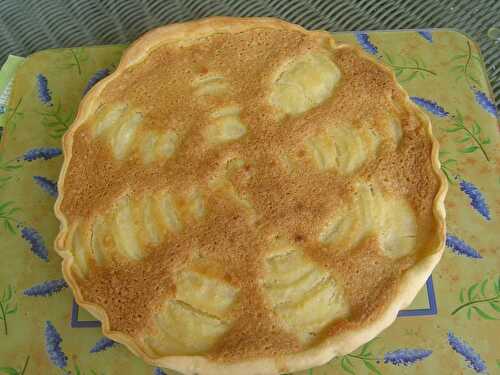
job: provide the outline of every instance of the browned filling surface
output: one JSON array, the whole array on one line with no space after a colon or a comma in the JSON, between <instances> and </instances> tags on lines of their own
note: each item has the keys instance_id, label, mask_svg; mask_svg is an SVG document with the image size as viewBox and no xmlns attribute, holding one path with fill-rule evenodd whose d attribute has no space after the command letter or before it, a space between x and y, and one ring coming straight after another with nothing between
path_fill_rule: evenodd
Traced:
<instances>
[{"instance_id":1,"label":"browned filling surface","mask_svg":"<svg viewBox=\"0 0 500 375\"><path fill-rule=\"evenodd\" d=\"M226 281L240 290L237 307L231 312L235 324L207 354L214 358L228 360L296 352L304 349L295 336L284 328L262 291L263 261L272 239L279 236L300 248L308 258L330 272L341 285L352 310L348 317L335 322L324 329L318 339L374 319L391 297L400 275L424 255L435 221L431 210L438 187L438 179L431 165L431 141L417 115L405 103L404 95L387 72L352 48L332 48L302 33L262 28L237 34L217 34L184 46L165 45L154 50L145 59L108 83L98 101L104 105L126 102L143 114L143 128L161 131L171 130L181 135L173 157L144 164L134 152L124 160L116 160L107 143L91 137L92 117L75 132L70 161L65 178L61 209L69 222L89 220L109 209L122 195L141 196L165 189L176 194L177 204L182 206L184 193L195 187L203 193L206 215L200 220L185 219L185 227L147 250L147 255L140 261L117 261L99 265L93 263L88 277L77 282L84 299L102 306L109 317L113 331L121 331L133 336L141 334L162 302L175 294L174 275L196 255L221 266L216 272ZM395 259L384 256L376 239L369 235L348 251L324 244L318 238L325 223L352 196L358 181L373 181L387 194L405 198L414 211L419 229L417 252ZM304 141L337 124L361 124L368 119L376 123L387 112L400 119L403 135L397 147L380 146L376 154L352 173L343 174L334 168L319 170L307 152ZM301 114L280 116L269 101L270 88L277 72L290 58L317 51L327 53L340 70L342 77L327 100ZM239 105L240 118L247 128L246 134L239 139L214 145L206 141L203 131L213 111L226 105ZM230 88L227 95L196 98L192 82L194 77L213 72L224 76ZM209 186L234 158L243 160L243 166L234 170L228 178L237 194L252 203L252 210L228 198L226 191ZM290 169L282 162L284 155L296 166Z\"/></svg>"}]
</instances>

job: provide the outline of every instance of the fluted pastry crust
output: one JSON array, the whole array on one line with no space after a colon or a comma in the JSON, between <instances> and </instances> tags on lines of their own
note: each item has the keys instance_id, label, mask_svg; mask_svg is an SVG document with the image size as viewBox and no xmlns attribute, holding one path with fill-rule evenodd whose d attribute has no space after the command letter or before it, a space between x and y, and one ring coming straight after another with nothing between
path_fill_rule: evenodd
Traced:
<instances>
[{"instance_id":1,"label":"fluted pastry crust","mask_svg":"<svg viewBox=\"0 0 500 375\"><path fill-rule=\"evenodd\" d=\"M395 319L398 311L411 302L441 257L445 234L444 196L448 186L440 171L437 142L432 135L430 121L410 100L390 70L352 45L337 44L327 32L309 31L278 19L217 17L159 28L144 35L126 51L116 71L95 86L82 101L75 121L62 140L65 158L58 184L59 192L55 210L62 226L54 246L63 259L63 273L78 302L100 320L105 335L123 344L147 362L192 374L279 374L319 365L338 355L346 354L377 335Z\"/></svg>"}]
</instances>

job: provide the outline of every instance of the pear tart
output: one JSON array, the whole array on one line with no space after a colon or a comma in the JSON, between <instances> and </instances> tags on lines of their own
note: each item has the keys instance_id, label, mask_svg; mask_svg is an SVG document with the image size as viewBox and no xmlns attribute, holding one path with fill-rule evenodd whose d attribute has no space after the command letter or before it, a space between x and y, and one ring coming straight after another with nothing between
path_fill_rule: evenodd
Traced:
<instances>
[{"instance_id":1,"label":"pear tart","mask_svg":"<svg viewBox=\"0 0 500 375\"><path fill-rule=\"evenodd\" d=\"M62 269L78 303L102 322L103 334L122 344L149 363L191 374L278 374L320 365L335 356L345 354L376 336L396 318L397 312L411 302L442 255L445 231L443 202L447 184L439 171L438 146L432 135L429 119L413 105L391 71L356 47L338 43L326 32L312 31L275 19L213 18L155 29L139 39L126 51L116 71L93 88L81 103L75 122L64 137L64 163L60 178L56 213L62 225L55 247L63 259Z\"/></svg>"}]
</instances>

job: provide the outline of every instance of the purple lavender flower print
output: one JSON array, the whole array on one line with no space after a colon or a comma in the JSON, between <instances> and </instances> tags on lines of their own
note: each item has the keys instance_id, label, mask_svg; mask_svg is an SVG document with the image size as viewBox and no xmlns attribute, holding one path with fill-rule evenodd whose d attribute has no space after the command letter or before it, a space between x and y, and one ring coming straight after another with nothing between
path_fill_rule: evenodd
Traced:
<instances>
[{"instance_id":1,"label":"purple lavender flower print","mask_svg":"<svg viewBox=\"0 0 500 375\"><path fill-rule=\"evenodd\" d=\"M476 102L487 112L495 118L497 118L497 110L495 105L488 97L485 93L479 90L475 89L474 92Z\"/></svg>"},{"instance_id":2,"label":"purple lavender flower print","mask_svg":"<svg viewBox=\"0 0 500 375\"><path fill-rule=\"evenodd\" d=\"M22 158L26 161L30 162L36 160L42 159L44 160L48 160L58 156L62 154L62 150L59 148L35 148L27 151L23 154Z\"/></svg>"},{"instance_id":3,"label":"purple lavender flower print","mask_svg":"<svg viewBox=\"0 0 500 375\"><path fill-rule=\"evenodd\" d=\"M34 181L45 191L51 196L55 198L56 198L58 194L57 183L46 178L42 176L33 176Z\"/></svg>"},{"instance_id":4,"label":"purple lavender flower print","mask_svg":"<svg viewBox=\"0 0 500 375\"><path fill-rule=\"evenodd\" d=\"M480 190L474 185L472 183L462 179L461 178L459 183L460 189L463 192L469 197L470 201L470 205L482 216L489 221L491 218L489 209L484 197Z\"/></svg>"},{"instance_id":5,"label":"purple lavender flower print","mask_svg":"<svg viewBox=\"0 0 500 375\"><path fill-rule=\"evenodd\" d=\"M411 96L410 99L416 104L427 111L439 117L445 117L449 114L444 108L439 105L434 101L422 98L421 97Z\"/></svg>"},{"instance_id":6,"label":"purple lavender flower print","mask_svg":"<svg viewBox=\"0 0 500 375\"><path fill-rule=\"evenodd\" d=\"M62 339L56 329L50 321L46 321L45 336L45 342L46 350L50 360L55 366L62 369L67 366L67 357L60 347Z\"/></svg>"},{"instance_id":7,"label":"purple lavender flower print","mask_svg":"<svg viewBox=\"0 0 500 375\"><path fill-rule=\"evenodd\" d=\"M52 106L52 99L50 90L48 87L48 81L46 77L42 74L39 74L36 76L38 92L38 96L41 102L46 105L48 106Z\"/></svg>"},{"instance_id":8,"label":"purple lavender flower print","mask_svg":"<svg viewBox=\"0 0 500 375\"><path fill-rule=\"evenodd\" d=\"M481 254L476 250L459 238L450 234L446 234L446 246L453 250L456 254L464 256L471 258L480 259L482 258Z\"/></svg>"},{"instance_id":9,"label":"purple lavender flower print","mask_svg":"<svg viewBox=\"0 0 500 375\"><path fill-rule=\"evenodd\" d=\"M106 337L104 337L97 341L96 344L90 349L90 353L97 353L103 351L116 345L116 342Z\"/></svg>"},{"instance_id":10,"label":"purple lavender flower print","mask_svg":"<svg viewBox=\"0 0 500 375\"><path fill-rule=\"evenodd\" d=\"M481 358L478 353L476 353L472 347L467 344L467 343L456 336L450 331L448 334L448 342L451 348L456 352L462 356L468 364L466 365L473 369L478 373L483 373L487 371L487 368L485 363Z\"/></svg>"},{"instance_id":11,"label":"purple lavender flower print","mask_svg":"<svg viewBox=\"0 0 500 375\"><path fill-rule=\"evenodd\" d=\"M98 70L89 80L86 85L84 89L83 94L84 95L98 82L110 74L110 73L109 69L105 68Z\"/></svg>"},{"instance_id":12,"label":"purple lavender flower print","mask_svg":"<svg viewBox=\"0 0 500 375\"><path fill-rule=\"evenodd\" d=\"M62 279L56 280L50 280L33 286L25 290L24 291L24 295L29 296L41 296L46 297L59 292L63 289L68 287L66 281Z\"/></svg>"},{"instance_id":13,"label":"purple lavender flower print","mask_svg":"<svg viewBox=\"0 0 500 375\"><path fill-rule=\"evenodd\" d=\"M367 52L373 55L377 55L378 54L378 50L376 46L371 42L368 34L363 32L357 32L356 34L355 32L356 39L363 49Z\"/></svg>"},{"instance_id":14,"label":"purple lavender flower print","mask_svg":"<svg viewBox=\"0 0 500 375\"><path fill-rule=\"evenodd\" d=\"M390 363L394 365L402 365L406 366L411 365L426 358L432 354L432 350L416 349L400 349L395 351L389 352L384 354L384 363Z\"/></svg>"},{"instance_id":15,"label":"purple lavender flower print","mask_svg":"<svg viewBox=\"0 0 500 375\"><path fill-rule=\"evenodd\" d=\"M433 39L432 32L428 30L421 30L417 31L419 35L423 37L426 40L431 43L433 42Z\"/></svg>"},{"instance_id":16,"label":"purple lavender flower print","mask_svg":"<svg viewBox=\"0 0 500 375\"><path fill-rule=\"evenodd\" d=\"M22 238L29 242L31 251L40 258L48 262L48 251L46 247L43 239L41 235L33 228L27 227L22 227L21 234Z\"/></svg>"}]
</instances>

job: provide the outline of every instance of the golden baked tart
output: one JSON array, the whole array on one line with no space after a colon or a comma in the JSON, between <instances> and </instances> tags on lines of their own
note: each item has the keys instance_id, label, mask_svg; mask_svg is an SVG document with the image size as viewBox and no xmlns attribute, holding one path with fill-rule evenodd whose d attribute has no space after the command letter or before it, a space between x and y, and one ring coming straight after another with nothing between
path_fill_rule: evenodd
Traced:
<instances>
[{"instance_id":1,"label":"golden baked tart","mask_svg":"<svg viewBox=\"0 0 500 375\"><path fill-rule=\"evenodd\" d=\"M413 105L391 71L355 47L338 43L326 32L312 31L275 19L212 18L155 29L139 39L126 51L116 71L93 88L81 103L76 121L64 137L65 160L60 177L56 213L62 224L55 246L63 259L63 273L79 304L101 320L103 332L151 364L191 374L278 374L312 367L349 352L376 336L395 319L398 311L410 303L441 257L445 236L444 204L446 183L439 169L438 144L432 135L429 119Z\"/></svg>"}]
</instances>

